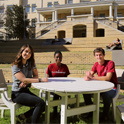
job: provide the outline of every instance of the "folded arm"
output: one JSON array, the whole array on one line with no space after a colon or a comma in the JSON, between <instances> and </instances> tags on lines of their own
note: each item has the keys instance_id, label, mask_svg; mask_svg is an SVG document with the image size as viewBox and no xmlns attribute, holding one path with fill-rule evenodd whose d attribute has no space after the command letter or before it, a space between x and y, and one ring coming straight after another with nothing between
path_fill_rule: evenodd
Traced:
<instances>
[{"instance_id":1,"label":"folded arm","mask_svg":"<svg viewBox=\"0 0 124 124\"><path fill-rule=\"evenodd\" d=\"M92 80L93 79L98 80L110 81L112 77L113 73L112 72L108 72L106 76L93 76Z\"/></svg>"},{"instance_id":2,"label":"folded arm","mask_svg":"<svg viewBox=\"0 0 124 124\"><path fill-rule=\"evenodd\" d=\"M110 81L112 77L113 73L112 72L108 72L106 76L94 76L95 73L92 71L88 72L86 72L86 77L85 75L84 80L90 80L94 79L95 80L99 80Z\"/></svg>"}]
</instances>

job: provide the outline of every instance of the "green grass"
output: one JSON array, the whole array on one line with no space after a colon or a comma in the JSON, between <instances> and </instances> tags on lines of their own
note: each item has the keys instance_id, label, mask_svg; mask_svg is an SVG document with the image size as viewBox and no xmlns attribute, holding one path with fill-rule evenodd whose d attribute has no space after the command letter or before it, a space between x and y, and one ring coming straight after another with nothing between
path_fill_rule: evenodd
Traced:
<instances>
[{"instance_id":1,"label":"green grass","mask_svg":"<svg viewBox=\"0 0 124 124\"><path fill-rule=\"evenodd\" d=\"M91 69L93 65L89 65L77 64L67 64L67 65L70 71L71 70L91 70ZM43 69L47 68L49 64L36 64L36 65L38 69ZM0 64L0 68L2 69L3 68L11 68L11 64ZM116 66L116 68L120 69L124 69L124 66Z\"/></svg>"},{"instance_id":2,"label":"green grass","mask_svg":"<svg viewBox=\"0 0 124 124\"><path fill-rule=\"evenodd\" d=\"M85 115L87 114L81 114L83 115L79 115L77 119L77 116L69 117L68 117L67 121L68 119L68 124L92 124L92 118L86 118ZM72 70L91 70L92 66L93 65L78 65L68 64L69 69ZM6 109L4 118L0 118L0 124L10 124L10 112L11 111L7 110ZM20 109L16 111L16 115L20 115L18 114L24 113L24 112L29 110L29 107L24 107L20 108ZM52 113L53 109L51 107L50 112L51 110L51 120L49 120L53 123L59 124L58 123L60 122L60 118L58 117L57 119L53 119L52 117ZM37 64L37 68L39 69L43 69L48 67L48 65L46 64ZM0 68L2 69L3 68L11 68L11 64L0 64ZM111 117L110 115L110 119L107 123L106 121L106 124L113 124L112 113L112 109L110 112ZM37 95L39 95L39 90L37 89L31 88L31 91ZM39 119L43 122L45 120L45 116L43 112L43 116ZM9 97L11 97L11 86L8 86L9 90ZM124 69L124 66L116 66L116 68L123 69ZM100 113L102 110L103 104L100 104ZM82 102L81 105L84 104L83 101L83 97L81 94L81 98ZM121 104L123 103L117 103L117 105ZM60 107L58 107L58 112L60 109ZM123 94L124 94L124 93L120 93Z\"/></svg>"},{"instance_id":3,"label":"green grass","mask_svg":"<svg viewBox=\"0 0 124 124\"><path fill-rule=\"evenodd\" d=\"M92 118L86 118L86 115L88 114L82 114L77 117L77 116L68 117L67 122L68 120L68 124L92 124ZM1 119L0 117L0 124L10 124L10 112L9 110L5 110L5 114L4 118ZM58 114L58 118L54 119L53 118L52 112L53 110L51 107L50 112L51 110L51 115L50 122L53 124L58 124L60 122L60 118ZM16 115L18 115L25 112L29 110L29 107L22 107L18 110L16 110ZM108 115L111 115L109 120L103 124L114 124L113 121L112 114L112 110L110 110L110 114ZM31 88L30 90L37 95L39 95L39 90L34 88ZM45 120L45 112L44 112L40 119L41 122L44 122ZM83 97L84 96L80 95L81 103L80 105L84 105L84 102ZM8 86L9 97L11 97L11 86ZM101 104L100 102L100 113L101 113L103 106L102 102ZM72 108L74 105L68 105ZM60 107L58 107L58 112L60 111ZM121 104L123 103L118 103L118 105Z\"/></svg>"},{"instance_id":4,"label":"green grass","mask_svg":"<svg viewBox=\"0 0 124 124\"><path fill-rule=\"evenodd\" d=\"M11 64L0 64L0 68L2 69L3 68L11 68Z\"/></svg>"}]
</instances>

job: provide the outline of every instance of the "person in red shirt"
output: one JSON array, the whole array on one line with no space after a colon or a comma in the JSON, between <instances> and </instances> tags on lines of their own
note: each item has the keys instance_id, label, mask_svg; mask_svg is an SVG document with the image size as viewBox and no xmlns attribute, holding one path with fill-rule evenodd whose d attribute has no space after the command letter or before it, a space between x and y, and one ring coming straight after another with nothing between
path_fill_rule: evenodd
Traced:
<instances>
[{"instance_id":1,"label":"person in red shirt","mask_svg":"<svg viewBox=\"0 0 124 124\"><path fill-rule=\"evenodd\" d=\"M85 75L84 80L100 80L110 81L110 82L114 83L114 88L111 90L100 94L103 100L104 107L103 109L103 113L101 120L107 120L108 118L108 114L110 109L110 105L112 102L112 98L115 96L116 92L117 85L118 83L116 74L115 70L115 66L114 62L110 60L106 60L104 59L105 55L105 51L101 47L94 49L94 55L97 60L97 61L92 68L93 69L89 72L86 72L86 77ZM92 104L91 97L91 95L87 94L83 94L86 105ZM93 75L96 73L97 73L97 75Z\"/></svg>"},{"instance_id":2,"label":"person in red shirt","mask_svg":"<svg viewBox=\"0 0 124 124\"><path fill-rule=\"evenodd\" d=\"M47 75L47 77L67 77L70 73L68 68L66 64L61 63L62 59L62 53L60 51L56 51L54 54L55 63L50 64L47 69L46 73ZM52 93L54 96L55 97L52 99L57 100L61 97L59 95ZM53 110L54 115L57 115L57 107L54 107L54 112Z\"/></svg>"}]
</instances>

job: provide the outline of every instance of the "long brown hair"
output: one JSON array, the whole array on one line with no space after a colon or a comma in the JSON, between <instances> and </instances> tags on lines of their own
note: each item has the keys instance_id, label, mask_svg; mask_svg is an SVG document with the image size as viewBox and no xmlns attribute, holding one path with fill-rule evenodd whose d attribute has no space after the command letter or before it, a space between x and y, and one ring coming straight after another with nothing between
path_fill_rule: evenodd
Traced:
<instances>
[{"instance_id":1,"label":"long brown hair","mask_svg":"<svg viewBox=\"0 0 124 124\"><path fill-rule=\"evenodd\" d=\"M16 67L22 68L23 67L22 60L22 52L27 48L29 48L31 51L31 57L26 61L29 62L31 64L30 69L32 69L33 68L35 64L34 55L34 51L32 47L28 44L26 44L22 46L19 51L16 57L14 62L11 64L14 65L14 64L18 66Z\"/></svg>"}]
</instances>

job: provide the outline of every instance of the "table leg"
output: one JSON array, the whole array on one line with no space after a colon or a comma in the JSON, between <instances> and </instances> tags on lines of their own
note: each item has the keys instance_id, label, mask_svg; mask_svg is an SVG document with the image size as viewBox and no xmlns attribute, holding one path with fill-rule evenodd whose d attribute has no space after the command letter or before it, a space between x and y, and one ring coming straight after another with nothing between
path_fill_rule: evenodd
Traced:
<instances>
[{"instance_id":1,"label":"table leg","mask_svg":"<svg viewBox=\"0 0 124 124\"><path fill-rule=\"evenodd\" d=\"M76 97L76 106L78 109L79 105L80 99L80 94L75 95Z\"/></svg>"},{"instance_id":2,"label":"table leg","mask_svg":"<svg viewBox=\"0 0 124 124\"><path fill-rule=\"evenodd\" d=\"M67 114L66 116L67 110L67 97L68 99L67 94L66 96L62 96L61 107L61 124L67 124Z\"/></svg>"},{"instance_id":3,"label":"table leg","mask_svg":"<svg viewBox=\"0 0 124 124\"><path fill-rule=\"evenodd\" d=\"M95 93L94 96L94 104L96 105L96 109L93 113L93 124L99 124L99 107L100 97L100 93Z\"/></svg>"},{"instance_id":4,"label":"table leg","mask_svg":"<svg viewBox=\"0 0 124 124\"><path fill-rule=\"evenodd\" d=\"M47 92L46 90L46 95L45 100L46 104L45 109L45 123L48 124L50 123L50 104L49 106L50 102L50 92Z\"/></svg>"},{"instance_id":5,"label":"table leg","mask_svg":"<svg viewBox=\"0 0 124 124\"><path fill-rule=\"evenodd\" d=\"M80 99L80 94L76 94L78 95L75 95L76 99L76 106L78 109L79 105ZM79 115L77 115L77 118L79 118Z\"/></svg>"}]
</instances>

